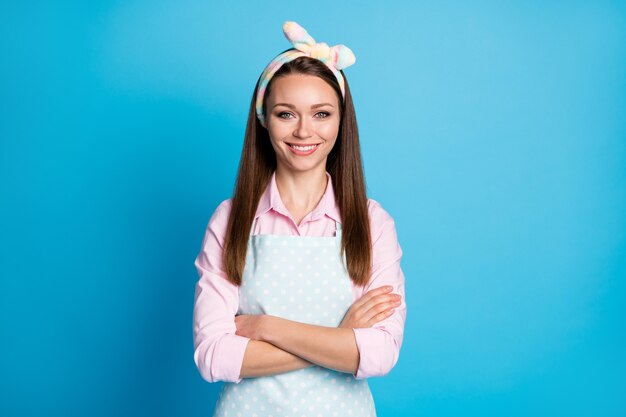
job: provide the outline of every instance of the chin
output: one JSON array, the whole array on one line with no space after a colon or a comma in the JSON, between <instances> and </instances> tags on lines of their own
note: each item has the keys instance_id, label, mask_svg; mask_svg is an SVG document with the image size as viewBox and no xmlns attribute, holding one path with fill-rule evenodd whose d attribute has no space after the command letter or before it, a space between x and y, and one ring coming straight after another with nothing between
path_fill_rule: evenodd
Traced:
<instances>
[{"instance_id":1,"label":"chin","mask_svg":"<svg viewBox=\"0 0 626 417\"><path fill-rule=\"evenodd\" d=\"M306 161L306 163L300 161L300 163L296 162L290 161L284 164L285 168L291 171L302 172L313 170L317 168L321 165L326 166L326 158L322 159L324 160L318 161Z\"/></svg>"}]
</instances>

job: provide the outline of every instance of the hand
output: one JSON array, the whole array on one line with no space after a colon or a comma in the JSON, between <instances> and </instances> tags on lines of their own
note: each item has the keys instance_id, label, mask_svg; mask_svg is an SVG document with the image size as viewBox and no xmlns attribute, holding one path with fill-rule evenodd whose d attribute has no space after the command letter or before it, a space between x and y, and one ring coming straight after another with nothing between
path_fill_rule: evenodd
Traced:
<instances>
[{"instance_id":1,"label":"hand","mask_svg":"<svg viewBox=\"0 0 626 417\"><path fill-rule=\"evenodd\" d=\"M257 315L243 314L241 315L235 316L235 323L237 328L236 333L238 335L250 338L256 340L262 340L262 334L263 324L265 320L266 316L264 315Z\"/></svg>"},{"instance_id":2,"label":"hand","mask_svg":"<svg viewBox=\"0 0 626 417\"><path fill-rule=\"evenodd\" d=\"M341 328L357 328L370 327L390 316L401 303L401 297L397 294L391 294L392 287L388 287L383 286L369 291L358 300L354 302L346 314L338 327Z\"/></svg>"}]
</instances>

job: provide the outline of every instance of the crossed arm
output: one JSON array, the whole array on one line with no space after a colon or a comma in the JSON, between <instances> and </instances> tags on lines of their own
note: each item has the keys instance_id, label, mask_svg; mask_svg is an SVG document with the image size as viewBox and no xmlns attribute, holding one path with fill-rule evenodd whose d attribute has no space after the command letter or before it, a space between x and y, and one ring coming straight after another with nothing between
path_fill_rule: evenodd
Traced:
<instances>
[{"instance_id":1,"label":"crossed arm","mask_svg":"<svg viewBox=\"0 0 626 417\"><path fill-rule=\"evenodd\" d=\"M227 205L222 204L209 222L201 250L195 262L200 278L196 285L193 322L194 360L203 378L210 382L223 381L239 382L242 378L282 373L315 365L351 373L357 378L385 375L396 363L401 345L406 311L404 300L404 276L400 267L401 250L398 244L393 220L388 216L379 221L373 241L374 266L367 292L354 302L337 328L312 325L267 315L237 315L239 300L238 287L228 281L222 267L223 229L224 218L228 215Z\"/></svg>"},{"instance_id":2,"label":"crossed arm","mask_svg":"<svg viewBox=\"0 0 626 417\"><path fill-rule=\"evenodd\" d=\"M248 343L245 352L240 374L240 378L247 378L278 374L309 367L314 365L314 364L296 355L282 349L268 342L251 339Z\"/></svg>"},{"instance_id":3,"label":"crossed arm","mask_svg":"<svg viewBox=\"0 0 626 417\"><path fill-rule=\"evenodd\" d=\"M390 293L392 287L381 287L370 291L353 304L340 324L337 328L308 324L268 315L240 315L235 317L238 335L250 338L246 348L240 373L241 378L267 375L305 368L315 364L327 368L356 375L359 365L360 356L353 328L368 327L388 317L401 302L400 295Z\"/></svg>"},{"instance_id":4,"label":"crossed arm","mask_svg":"<svg viewBox=\"0 0 626 417\"><path fill-rule=\"evenodd\" d=\"M246 349L240 374L241 378L254 377L291 371L308 367L315 364L338 371L356 373L359 362L359 352L357 347L353 330L349 328L333 328L302 323L273 316L262 316L245 315L236 317L237 325L237 334L250 338Z\"/></svg>"}]
</instances>

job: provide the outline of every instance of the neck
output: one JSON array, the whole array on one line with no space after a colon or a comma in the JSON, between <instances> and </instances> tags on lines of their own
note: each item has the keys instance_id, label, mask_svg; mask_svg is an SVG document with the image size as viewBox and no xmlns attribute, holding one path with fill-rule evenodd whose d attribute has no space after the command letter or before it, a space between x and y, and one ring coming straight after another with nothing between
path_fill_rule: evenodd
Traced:
<instances>
[{"instance_id":1,"label":"neck","mask_svg":"<svg viewBox=\"0 0 626 417\"><path fill-rule=\"evenodd\" d=\"M302 210L312 209L318 204L326 189L327 183L327 178L324 165L320 165L320 169L311 170L303 172L295 172L287 170L283 170L278 166L276 170L276 184L283 202L288 207L296 208Z\"/></svg>"}]
</instances>

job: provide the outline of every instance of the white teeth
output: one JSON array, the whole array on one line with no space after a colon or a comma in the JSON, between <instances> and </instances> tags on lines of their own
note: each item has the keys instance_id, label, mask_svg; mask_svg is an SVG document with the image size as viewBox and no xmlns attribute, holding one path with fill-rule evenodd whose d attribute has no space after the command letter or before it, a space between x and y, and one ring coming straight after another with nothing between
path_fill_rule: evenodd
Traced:
<instances>
[{"instance_id":1,"label":"white teeth","mask_svg":"<svg viewBox=\"0 0 626 417\"><path fill-rule=\"evenodd\" d=\"M314 148L319 145L302 146L294 145L289 145L293 148L300 151L308 151L314 149Z\"/></svg>"}]
</instances>

